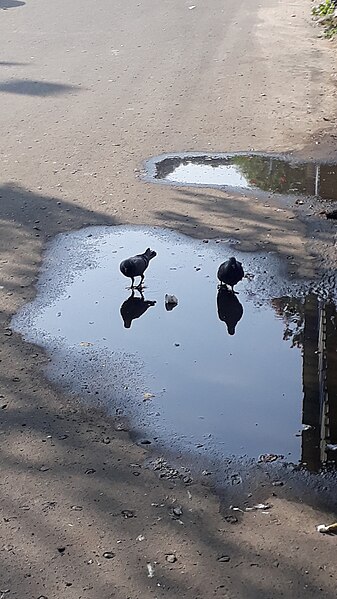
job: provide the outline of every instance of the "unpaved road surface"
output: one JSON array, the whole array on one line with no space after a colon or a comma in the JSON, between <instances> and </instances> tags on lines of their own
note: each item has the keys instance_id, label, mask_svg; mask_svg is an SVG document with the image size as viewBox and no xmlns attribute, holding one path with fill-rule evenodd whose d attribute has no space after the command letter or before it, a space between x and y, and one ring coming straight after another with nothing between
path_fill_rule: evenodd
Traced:
<instances>
[{"instance_id":1,"label":"unpaved road surface","mask_svg":"<svg viewBox=\"0 0 337 599\"><path fill-rule=\"evenodd\" d=\"M295 272L311 275L324 258L326 267L334 266L334 225L327 224L319 214L321 207L306 205L297 219L292 206L231 197L216 191L150 186L138 178L144 158L170 151L232 151L236 150L293 151L304 156L335 156L336 74L334 45L317 38L317 31L310 22L310 2L266 1L196 3L195 7L185 0L93 3L88 1L0 0L0 120L1 376L1 533L0 596L8 598L131 599L181 596L193 599L215 596L229 598L336 597L335 539L318 534L314 526L336 516L322 513L308 501L289 501L281 489L266 489L264 500L273 503L269 515L251 512L234 525L224 518L217 499L205 485L162 480L142 466L147 452L131 442L128 435L103 414L81 408L80 403L48 385L42 373L49 359L6 328L18 307L32 296L45 242L57 233L91 224L145 224L167 226L198 236L226 236L238 238L243 249L268 248L293 259ZM182 506L181 518L172 515L173 506ZM176 562L168 562L165 555L176 554ZM149 578L148 562L155 570ZM313 241L317 257L311 255Z\"/></svg>"}]
</instances>

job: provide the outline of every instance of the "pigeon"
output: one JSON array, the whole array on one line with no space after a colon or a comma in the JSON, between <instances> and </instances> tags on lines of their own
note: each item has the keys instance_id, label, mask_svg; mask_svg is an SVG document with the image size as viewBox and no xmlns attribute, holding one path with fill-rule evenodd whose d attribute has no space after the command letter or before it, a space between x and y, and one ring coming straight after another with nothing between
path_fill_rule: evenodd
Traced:
<instances>
[{"instance_id":1,"label":"pigeon","mask_svg":"<svg viewBox=\"0 0 337 599\"><path fill-rule=\"evenodd\" d=\"M143 295L141 291L139 291L141 297L134 297L134 289L132 289L132 292L129 298L123 302L120 309L120 313L122 317L124 323L124 327L128 329L131 328L132 321L137 318L143 315L148 309L150 307L155 305L156 301L145 300Z\"/></svg>"},{"instance_id":2,"label":"pigeon","mask_svg":"<svg viewBox=\"0 0 337 599\"><path fill-rule=\"evenodd\" d=\"M229 335L234 335L236 326L242 317L243 313L243 307L236 295L231 292L226 286L220 286L218 291L217 298L217 303L218 315L220 320L226 323L227 329Z\"/></svg>"},{"instance_id":3,"label":"pigeon","mask_svg":"<svg viewBox=\"0 0 337 599\"><path fill-rule=\"evenodd\" d=\"M134 256L122 261L120 265L120 272L127 277L131 278L132 282L131 288L133 289L135 287L134 282L135 277L141 276L140 284L136 287L141 288L144 278L144 272L147 268L151 259L157 255L155 251L154 251L147 247L145 253Z\"/></svg>"},{"instance_id":4,"label":"pigeon","mask_svg":"<svg viewBox=\"0 0 337 599\"><path fill-rule=\"evenodd\" d=\"M243 268L241 263L237 261L233 256L225 262L221 264L217 272L217 276L221 283L229 286L232 288L232 292L234 292L234 286L244 277L244 273Z\"/></svg>"}]
</instances>

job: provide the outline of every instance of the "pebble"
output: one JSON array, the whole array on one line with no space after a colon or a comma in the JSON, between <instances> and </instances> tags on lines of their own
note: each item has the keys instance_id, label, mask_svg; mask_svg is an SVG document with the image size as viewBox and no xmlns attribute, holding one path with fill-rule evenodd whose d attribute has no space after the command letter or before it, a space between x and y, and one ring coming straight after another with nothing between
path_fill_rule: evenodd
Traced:
<instances>
[{"instance_id":1,"label":"pebble","mask_svg":"<svg viewBox=\"0 0 337 599\"><path fill-rule=\"evenodd\" d=\"M103 557L107 559L111 559L115 557L115 553L114 553L111 551L107 551L103 553Z\"/></svg>"},{"instance_id":2,"label":"pebble","mask_svg":"<svg viewBox=\"0 0 337 599\"><path fill-rule=\"evenodd\" d=\"M226 555L223 555L217 558L219 559L217 561L224 563L226 563L230 561L230 557Z\"/></svg>"},{"instance_id":3,"label":"pebble","mask_svg":"<svg viewBox=\"0 0 337 599\"><path fill-rule=\"evenodd\" d=\"M170 563L175 563L177 561L177 557L173 554L167 554L166 557L166 561Z\"/></svg>"}]
</instances>

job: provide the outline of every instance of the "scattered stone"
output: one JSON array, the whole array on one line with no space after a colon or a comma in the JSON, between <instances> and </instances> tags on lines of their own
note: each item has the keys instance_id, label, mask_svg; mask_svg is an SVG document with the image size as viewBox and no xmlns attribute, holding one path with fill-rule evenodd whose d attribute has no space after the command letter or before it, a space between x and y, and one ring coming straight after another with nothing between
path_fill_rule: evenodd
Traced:
<instances>
[{"instance_id":1,"label":"scattered stone","mask_svg":"<svg viewBox=\"0 0 337 599\"><path fill-rule=\"evenodd\" d=\"M58 547L57 549L60 554L63 554L64 553L66 548L64 547Z\"/></svg>"},{"instance_id":2,"label":"scattered stone","mask_svg":"<svg viewBox=\"0 0 337 599\"><path fill-rule=\"evenodd\" d=\"M130 510L122 510L122 512L121 512L125 519L126 518L131 518L135 517L135 515L134 511Z\"/></svg>"},{"instance_id":3,"label":"scattered stone","mask_svg":"<svg viewBox=\"0 0 337 599\"><path fill-rule=\"evenodd\" d=\"M166 557L166 561L170 563L175 563L177 560L177 556L176 558L175 554L167 554Z\"/></svg>"},{"instance_id":4,"label":"scattered stone","mask_svg":"<svg viewBox=\"0 0 337 599\"><path fill-rule=\"evenodd\" d=\"M72 507L71 505L71 510L76 511L82 511L83 509L83 507L78 505L73 505Z\"/></svg>"},{"instance_id":5,"label":"scattered stone","mask_svg":"<svg viewBox=\"0 0 337 599\"><path fill-rule=\"evenodd\" d=\"M224 563L226 563L230 561L230 556L226 555L223 555L219 557L218 556L217 561Z\"/></svg>"},{"instance_id":6,"label":"scattered stone","mask_svg":"<svg viewBox=\"0 0 337 599\"><path fill-rule=\"evenodd\" d=\"M115 557L115 553L114 553L111 551L107 551L103 553L103 557L106 559L111 559Z\"/></svg>"},{"instance_id":7,"label":"scattered stone","mask_svg":"<svg viewBox=\"0 0 337 599\"><path fill-rule=\"evenodd\" d=\"M93 468L89 468L91 469L87 469L85 472L86 475L90 475L96 472L97 471Z\"/></svg>"},{"instance_id":8,"label":"scattered stone","mask_svg":"<svg viewBox=\"0 0 337 599\"><path fill-rule=\"evenodd\" d=\"M177 507L173 507L171 511L172 517L179 519L183 514L183 510L182 510L181 506L175 506Z\"/></svg>"},{"instance_id":9,"label":"scattered stone","mask_svg":"<svg viewBox=\"0 0 337 599\"><path fill-rule=\"evenodd\" d=\"M281 459L285 457L283 455L271 454L263 454L259 456L258 462L268 463L276 461L277 459Z\"/></svg>"},{"instance_id":10,"label":"scattered stone","mask_svg":"<svg viewBox=\"0 0 337 599\"><path fill-rule=\"evenodd\" d=\"M236 517L232 515L227 515L229 516L225 516L225 520L229 523L231 524L235 524L238 523L238 518L236 518Z\"/></svg>"},{"instance_id":11,"label":"scattered stone","mask_svg":"<svg viewBox=\"0 0 337 599\"><path fill-rule=\"evenodd\" d=\"M44 466L41 466L39 470L42 472L45 472L49 470L50 468L46 466L42 465Z\"/></svg>"},{"instance_id":12,"label":"scattered stone","mask_svg":"<svg viewBox=\"0 0 337 599\"><path fill-rule=\"evenodd\" d=\"M337 210L333 210L329 212L326 212L326 217L327 219L331 219L336 220L337 218Z\"/></svg>"},{"instance_id":13,"label":"scattered stone","mask_svg":"<svg viewBox=\"0 0 337 599\"><path fill-rule=\"evenodd\" d=\"M102 440L103 443L106 444L110 444L110 439L107 435L107 437L104 437Z\"/></svg>"}]
</instances>

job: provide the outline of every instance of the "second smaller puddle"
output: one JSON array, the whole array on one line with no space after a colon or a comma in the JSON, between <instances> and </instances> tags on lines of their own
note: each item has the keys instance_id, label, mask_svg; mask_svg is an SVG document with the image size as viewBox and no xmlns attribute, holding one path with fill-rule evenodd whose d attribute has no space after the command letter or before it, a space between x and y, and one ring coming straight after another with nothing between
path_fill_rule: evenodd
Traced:
<instances>
[{"instance_id":1,"label":"second smaller puddle","mask_svg":"<svg viewBox=\"0 0 337 599\"><path fill-rule=\"evenodd\" d=\"M281 155L250 153L216 154L182 153L184 154L167 154L146 161L146 176L147 180L179 185L215 187L235 189L241 191L256 191L269 192L287 195L294 195L311 196L331 200L337 200L337 163L300 162L288 155Z\"/></svg>"}]
</instances>

